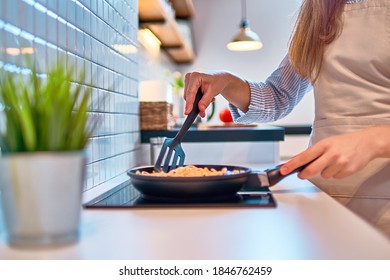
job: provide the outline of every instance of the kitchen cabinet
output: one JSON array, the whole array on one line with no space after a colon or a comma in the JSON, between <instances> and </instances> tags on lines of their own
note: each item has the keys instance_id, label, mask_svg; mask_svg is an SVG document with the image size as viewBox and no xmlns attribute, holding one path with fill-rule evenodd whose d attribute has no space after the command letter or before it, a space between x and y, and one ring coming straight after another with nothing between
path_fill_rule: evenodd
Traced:
<instances>
[{"instance_id":1,"label":"kitchen cabinet","mask_svg":"<svg viewBox=\"0 0 390 280\"><path fill-rule=\"evenodd\" d=\"M205 143L214 142L237 142L252 141L254 142L283 141L285 132L283 127L269 126L262 125L264 126L246 127L242 127L210 128L212 129L200 128L194 126L189 129L183 138L183 142L207 142ZM159 137L166 137L173 138L180 129L176 128L175 129L165 130L141 130L141 143L150 143L150 138Z\"/></svg>"},{"instance_id":2,"label":"kitchen cabinet","mask_svg":"<svg viewBox=\"0 0 390 280\"><path fill-rule=\"evenodd\" d=\"M213 128L191 127L183 138L182 145L186 155L186 162L193 164L218 164L241 165L256 163L265 163L274 164L280 162L279 149L279 143L284 140L284 128L272 126L261 125L254 127L229 127ZM143 158L144 164L154 164L157 156L161 148L161 141L165 137L173 138L177 134L178 128L167 130L142 130L141 135L142 151L144 156L150 154L150 162L148 158Z\"/></svg>"},{"instance_id":3,"label":"kitchen cabinet","mask_svg":"<svg viewBox=\"0 0 390 280\"><path fill-rule=\"evenodd\" d=\"M192 37L191 24L189 20L194 14L192 3L193 2L188 0L184 1L173 1L171 6L166 1L156 0L139 0L139 16L140 28L149 28L161 42L161 46L172 59L175 63L191 63L195 58L194 43L193 45ZM176 17L180 18L177 21Z\"/></svg>"}]
</instances>

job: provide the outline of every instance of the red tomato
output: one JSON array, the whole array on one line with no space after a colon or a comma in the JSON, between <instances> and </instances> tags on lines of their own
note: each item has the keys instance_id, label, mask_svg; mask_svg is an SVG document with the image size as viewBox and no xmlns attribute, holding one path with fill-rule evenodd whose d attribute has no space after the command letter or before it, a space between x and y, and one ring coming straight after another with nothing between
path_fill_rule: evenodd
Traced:
<instances>
[{"instance_id":1,"label":"red tomato","mask_svg":"<svg viewBox=\"0 0 390 280\"><path fill-rule=\"evenodd\" d=\"M231 113L229 109L227 108L223 108L225 109L220 110L219 115L220 120L225 123L228 123L233 122L233 118Z\"/></svg>"}]
</instances>

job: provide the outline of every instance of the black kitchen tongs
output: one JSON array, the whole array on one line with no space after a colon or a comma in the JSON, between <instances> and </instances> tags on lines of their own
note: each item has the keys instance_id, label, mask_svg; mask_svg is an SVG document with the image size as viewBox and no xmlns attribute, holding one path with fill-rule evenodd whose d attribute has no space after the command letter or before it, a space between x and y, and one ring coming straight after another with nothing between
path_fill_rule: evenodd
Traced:
<instances>
[{"instance_id":1,"label":"black kitchen tongs","mask_svg":"<svg viewBox=\"0 0 390 280\"><path fill-rule=\"evenodd\" d=\"M198 115L200 111L198 107L198 104L203 95L200 88L198 90L193 105L192 111L189 113L182 126L174 138L166 138L163 144L159 155L155 163L154 168L157 172L168 172L168 171L184 165L185 154L183 148L182 150L181 142L186 133L195 120ZM163 167L161 165L164 159Z\"/></svg>"}]
</instances>

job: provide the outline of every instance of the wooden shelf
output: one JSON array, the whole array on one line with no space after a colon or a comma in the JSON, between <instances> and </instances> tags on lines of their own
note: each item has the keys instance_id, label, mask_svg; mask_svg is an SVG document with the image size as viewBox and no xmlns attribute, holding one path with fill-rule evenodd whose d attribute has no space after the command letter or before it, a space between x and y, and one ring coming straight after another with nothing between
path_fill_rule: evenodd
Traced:
<instances>
[{"instance_id":1,"label":"wooden shelf","mask_svg":"<svg viewBox=\"0 0 390 280\"><path fill-rule=\"evenodd\" d=\"M151 30L161 42L161 46L176 63L191 63L195 58L195 53L192 44L184 35L181 31L179 25L174 16L174 12L171 10L169 5L163 1L159 0L138 0L140 28L145 27Z\"/></svg>"},{"instance_id":2,"label":"wooden shelf","mask_svg":"<svg viewBox=\"0 0 390 280\"><path fill-rule=\"evenodd\" d=\"M176 18L181 18L185 19L192 18L195 14L194 8L192 0L170 0L174 9L176 12Z\"/></svg>"}]
</instances>

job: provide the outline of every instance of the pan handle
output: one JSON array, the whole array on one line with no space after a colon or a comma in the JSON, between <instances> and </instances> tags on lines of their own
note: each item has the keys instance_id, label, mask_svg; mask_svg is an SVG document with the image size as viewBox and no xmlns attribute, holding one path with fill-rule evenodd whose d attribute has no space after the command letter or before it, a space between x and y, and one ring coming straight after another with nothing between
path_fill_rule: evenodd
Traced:
<instances>
[{"instance_id":1,"label":"pan handle","mask_svg":"<svg viewBox=\"0 0 390 280\"><path fill-rule=\"evenodd\" d=\"M272 186L276 184L282 180L290 175L301 171L308 166L311 162L308 163L303 165L297 168L288 174L286 175L282 175L280 172L280 168L281 168L283 164L278 165L274 167L264 170L264 171L267 175L269 183L269 186Z\"/></svg>"}]
</instances>

